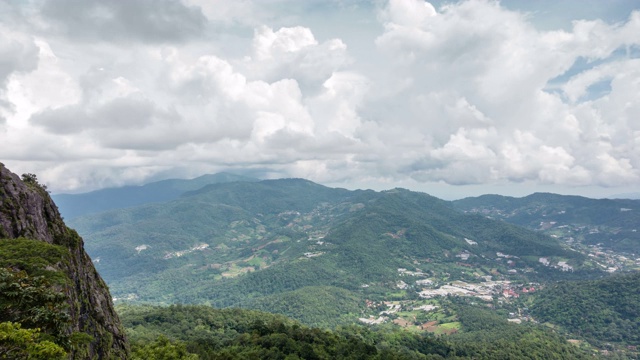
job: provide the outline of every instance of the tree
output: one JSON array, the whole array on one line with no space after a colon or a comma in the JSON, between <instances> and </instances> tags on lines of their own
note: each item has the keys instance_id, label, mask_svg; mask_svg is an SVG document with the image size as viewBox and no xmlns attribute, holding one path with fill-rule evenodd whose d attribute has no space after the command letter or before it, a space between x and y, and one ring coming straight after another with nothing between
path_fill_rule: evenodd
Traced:
<instances>
[{"instance_id":1,"label":"tree","mask_svg":"<svg viewBox=\"0 0 640 360\"><path fill-rule=\"evenodd\" d=\"M0 358L5 359L19 359L42 360L60 360L65 359L67 355L62 347L50 341L45 339L45 334L42 334L38 328L34 329L22 329L20 323L6 322L0 323Z\"/></svg>"},{"instance_id":2,"label":"tree","mask_svg":"<svg viewBox=\"0 0 640 360\"><path fill-rule=\"evenodd\" d=\"M0 321L18 323L27 328L40 330L53 337L59 344L66 344L68 336L64 333L70 321L69 316L66 312L65 294L56 290L44 276L30 276L24 271L18 271L8 268L0 268Z\"/></svg>"},{"instance_id":3,"label":"tree","mask_svg":"<svg viewBox=\"0 0 640 360\"><path fill-rule=\"evenodd\" d=\"M43 190L47 190L47 186L43 184L39 183L39 182L36 175L32 173L26 173L21 175L22 181L26 184L31 185L42 188Z\"/></svg>"},{"instance_id":4,"label":"tree","mask_svg":"<svg viewBox=\"0 0 640 360\"><path fill-rule=\"evenodd\" d=\"M134 346L132 353L132 360L144 360L148 359L165 360L197 360L199 359L198 355L189 353L186 349L185 343L179 342L172 342L165 336L159 336L154 342L140 346Z\"/></svg>"}]
</instances>

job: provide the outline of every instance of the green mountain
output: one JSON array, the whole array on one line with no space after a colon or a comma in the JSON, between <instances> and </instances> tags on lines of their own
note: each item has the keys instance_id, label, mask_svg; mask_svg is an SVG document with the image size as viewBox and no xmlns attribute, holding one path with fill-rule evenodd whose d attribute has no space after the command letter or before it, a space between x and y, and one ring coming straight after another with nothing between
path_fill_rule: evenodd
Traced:
<instances>
[{"instance_id":1,"label":"green mountain","mask_svg":"<svg viewBox=\"0 0 640 360\"><path fill-rule=\"evenodd\" d=\"M200 176L190 180L178 179L171 179L154 182L140 186L127 186L116 188L108 188L81 194L57 194L52 196L60 212L65 218L70 219L80 216L115 209L131 207L145 204L163 202L179 198L183 193L196 190L210 184L240 181L256 181L258 179L226 173L219 173Z\"/></svg>"},{"instance_id":2,"label":"green mountain","mask_svg":"<svg viewBox=\"0 0 640 360\"><path fill-rule=\"evenodd\" d=\"M544 193L537 193L521 198L517 198L495 195L485 195L478 197L459 200L453 202L455 207L467 213L474 213L502 220L534 230L542 231L555 236L564 238L569 242L573 241L588 245L600 244L605 249L636 254L640 253L640 200L618 199L593 199L576 196L568 196Z\"/></svg>"},{"instance_id":3,"label":"green mountain","mask_svg":"<svg viewBox=\"0 0 640 360\"><path fill-rule=\"evenodd\" d=\"M558 244L555 239L508 224L458 212L451 204L425 194L399 189L381 192L332 189L301 179L223 183L206 186L172 201L107 212L75 219L96 236L86 244L102 254L94 262L105 269L118 290L130 300L161 302L189 302L244 307L289 315L302 323L281 315L251 310L189 305L159 306L121 304L116 315L109 291L85 252L82 238L65 224L45 189L32 174L23 175L23 181L0 166L0 358L31 359L221 359L244 358L321 359L524 359L537 358L592 359L594 352L573 346L550 329L533 323L513 324L504 313L521 304L507 298L530 279L592 276L598 273L588 269L589 259ZM570 294L569 303L599 321L595 340L636 342L638 277L615 277L611 283L596 281L579 284L561 283L536 293L531 312L542 320L546 316L570 331L569 324L592 330L593 324L568 311L562 319L558 297ZM540 262L540 257L573 265L575 270L569 273ZM424 293L446 289L456 289L455 296L435 298ZM590 291L592 307L579 302ZM376 325L353 325L356 319ZM633 356L636 352L616 350L620 354ZM486 287L497 286L488 297ZM311 328L304 324L315 324L323 328Z\"/></svg>"},{"instance_id":4,"label":"green mountain","mask_svg":"<svg viewBox=\"0 0 640 360\"><path fill-rule=\"evenodd\" d=\"M480 282L492 277L497 280L529 281L553 278L578 278L595 274L587 259L579 253L568 250L551 237L482 216L460 213L450 203L425 194L401 189L380 192L329 188L302 179L282 179L256 182L240 182L212 184L169 202L111 211L75 218L70 223L86 238L86 246L117 300L162 303L204 303L221 307L238 306L279 312L314 325L329 326L356 321L359 316L374 313L365 306L367 300L417 299L424 286L415 283L420 279L442 285L457 281ZM554 263L563 262L574 271L565 271L540 263L541 257ZM313 306L314 312L304 311Z\"/></svg>"}]
</instances>

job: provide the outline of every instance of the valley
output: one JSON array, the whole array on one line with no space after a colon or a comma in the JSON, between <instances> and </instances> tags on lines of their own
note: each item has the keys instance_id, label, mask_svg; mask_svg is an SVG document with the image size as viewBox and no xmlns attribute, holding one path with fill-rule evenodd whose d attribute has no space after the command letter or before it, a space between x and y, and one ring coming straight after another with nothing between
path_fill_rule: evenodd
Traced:
<instances>
[{"instance_id":1,"label":"valley","mask_svg":"<svg viewBox=\"0 0 640 360\"><path fill-rule=\"evenodd\" d=\"M207 298L203 295L195 295L190 288L176 288L171 298L162 288L157 291L148 285L172 277L180 278L191 286L189 278L215 282L214 288L248 281L237 277L246 274L250 279L255 271L278 272L293 267L336 271L336 276L322 285L339 286L363 298L369 296L381 300L388 294L396 296L428 296L429 291L419 284L403 282L410 277L437 287L455 281L464 281L481 286L486 280L509 281L528 281L547 273L562 277L581 271L585 273L596 271L588 259L566 251L548 238L542 238L532 233L515 234L520 231L502 224L503 237L529 236L550 248L541 254L537 248L528 254L520 245L501 244L482 229L477 234L471 229L460 234L453 224L445 224L456 233L444 233L425 225L424 216L446 219L466 218L434 198L429 200L440 206L437 212L426 213L412 198L428 196L403 190L384 193L343 193L339 201L325 202L305 212L290 209L268 213L251 212L234 204L209 204L210 211L201 205L197 215L181 222L170 217L163 219L148 218L130 223L124 220L114 225L107 226L94 233L86 233L82 219L71 222L83 234L101 272L110 283L115 297L145 301L184 301L189 296L201 296L198 301L216 301L215 297ZM102 215L115 221L140 217L142 213L175 213L193 199L185 199L167 204L170 210L155 205ZM416 207L386 226L380 218L378 202L385 202L391 199L400 207ZM217 227L207 231L198 220L210 216ZM118 243L108 236L117 231L126 233L126 240ZM235 306L247 301L246 296L242 300L222 302L222 306ZM350 284L355 277L362 280L359 288ZM489 299L492 292L480 292L476 295ZM470 216L481 224L487 220ZM266 295L280 291L265 289ZM217 216L226 217L228 222L219 221ZM101 224L98 216L91 224ZM119 272L125 272L127 276L119 277ZM466 294L463 290L451 293ZM509 250L520 255L510 255ZM177 228L168 228L173 223Z\"/></svg>"},{"instance_id":2,"label":"valley","mask_svg":"<svg viewBox=\"0 0 640 360\"><path fill-rule=\"evenodd\" d=\"M609 242L590 244L578 232L598 233L582 223L561 223L555 219L528 219L540 227L531 230L505 221L519 216L513 209L510 217L495 218L505 210L459 209L460 205L401 188L383 191L333 189L298 178L262 181L235 181L209 184L167 202L154 202L77 217L68 222L84 236L84 246L93 258L93 266L104 276L133 347L134 358L148 358L150 353L171 348L188 357L216 358L222 354L274 353L325 358L361 352L365 358L392 356L409 359L436 357L493 358L500 353L518 358L547 357L560 353L576 359L607 354L637 359L639 283L635 253L621 251ZM16 266L37 275L57 260L44 259L24 250L32 240L18 239L2 241L3 286L13 286ZM65 316L64 308L55 308L55 316ZM66 240L74 246L82 245L82 240ZM13 300L6 298L0 305L11 306ZM59 354L72 348L54 348ZM352 341L358 333L357 349ZM598 224L600 230L611 224Z\"/></svg>"},{"instance_id":3,"label":"valley","mask_svg":"<svg viewBox=\"0 0 640 360\"><path fill-rule=\"evenodd\" d=\"M466 308L489 309L505 321L517 325L540 323L530 309L545 288L557 282L602 278L613 272L627 272L639 269L636 253L621 250L616 242L602 240L612 234L610 222L586 225L571 218L562 220L552 215L568 217L567 210L548 211L541 199L533 210L499 208L495 203L465 207L464 203L448 202L420 193L399 189L380 192L328 188L299 178L254 182L215 183L185 194L172 201L114 210L76 218L69 221L83 236L97 267L109 284L116 303L131 304L205 304L220 308L239 307L283 314L308 325L328 328L357 324L376 327L389 326L411 332L440 335L465 331L460 319ZM589 351L598 351L582 340L581 345ZM592 244L595 233L602 242Z\"/></svg>"}]
</instances>

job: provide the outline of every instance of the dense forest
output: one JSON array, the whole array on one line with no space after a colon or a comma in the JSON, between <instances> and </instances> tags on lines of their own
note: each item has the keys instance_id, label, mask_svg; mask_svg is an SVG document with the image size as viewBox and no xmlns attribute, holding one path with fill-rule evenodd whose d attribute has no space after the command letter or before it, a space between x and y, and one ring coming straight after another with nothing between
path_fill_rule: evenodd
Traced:
<instances>
[{"instance_id":1,"label":"dense forest","mask_svg":"<svg viewBox=\"0 0 640 360\"><path fill-rule=\"evenodd\" d=\"M532 313L540 322L550 322L559 325L572 334L600 346L608 342L636 345L640 343L640 273L635 273L617 275L598 280L569 282L559 282L538 293L531 309Z\"/></svg>"},{"instance_id":2,"label":"dense forest","mask_svg":"<svg viewBox=\"0 0 640 360\"><path fill-rule=\"evenodd\" d=\"M440 338L428 333L416 333L385 326L371 328L352 325L329 330L308 327L283 316L249 310L235 309L216 309L205 306L176 305L167 307L120 305L119 310L130 339L134 356L141 359L148 354L165 351L180 353L183 359L247 359L251 358L280 359L511 359L585 359L589 356L557 335L541 327L512 325L483 308L467 307L459 314L466 333Z\"/></svg>"}]
</instances>

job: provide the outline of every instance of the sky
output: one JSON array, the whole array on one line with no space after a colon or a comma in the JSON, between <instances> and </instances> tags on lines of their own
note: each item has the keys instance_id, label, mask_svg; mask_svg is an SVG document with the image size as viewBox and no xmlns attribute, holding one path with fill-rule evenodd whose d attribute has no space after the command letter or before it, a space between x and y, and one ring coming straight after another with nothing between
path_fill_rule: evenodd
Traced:
<instances>
[{"instance_id":1,"label":"sky","mask_svg":"<svg viewBox=\"0 0 640 360\"><path fill-rule=\"evenodd\" d=\"M542 191L598 197L640 191L640 0L467 0L459 1L387 0L186 0L180 1L0 0L0 161L15 173L33 173L55 193L71 193L224 171L262 178L300 177L333 187L386 189L402 186L448 199L491 193L520 196Z\"/></svg>"}]
</instances>

